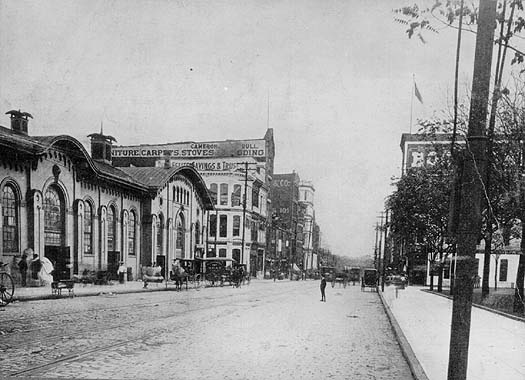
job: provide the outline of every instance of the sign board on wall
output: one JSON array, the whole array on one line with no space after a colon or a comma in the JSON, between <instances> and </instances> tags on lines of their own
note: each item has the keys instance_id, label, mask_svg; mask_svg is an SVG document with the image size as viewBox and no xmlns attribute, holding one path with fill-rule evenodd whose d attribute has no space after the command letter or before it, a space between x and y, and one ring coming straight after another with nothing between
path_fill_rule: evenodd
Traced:
<instances>
[{"instance_id":1,"label":"sign board on wall","mask_svg":"<svg viewBox=\"0 0 525 380\"><path fill-rule=\"evenodd\" d=\"M189 164L196 167L198 171L235 170L231 168L226 169L222 163L218 164L222 159L233 158L244 161L248 159L253 159L259 161L265 161L267 157L266 143L266 139L252 139L248 140L230 140L214 142L189 142L149 145L127 146L114 146L112 149L112 157L113 165L118 166L148 166L152 167L161 165L161 160L169 159L173 167L175 162L182 162L178 166ZM203 165L204 169L198 167Z\"/></svg>"},{"instance_id":2,"label":"sign board on wall","mask_svg":"<svg viewBox=\"0 0 525 380\"><path fill-rule=\"evenodd\" d=\"M171 167L175 167L192 166L199 172L213 171L231 171L240 170L244 171L245 164L244 166L245 161L227 161L227 160L218 158L218 159L203 160L171 159L169 161ZM155 167L163 167L165 164L165 159L155 160Z\"/></svg>"},{"instance_id":3,"label":"sign board on wall","mask_svg":"<svg viewBox=\"0 0 525 380\"><path fill-rule=\"evenodd\" d=\"M159 158L168 155L174 158L200 158L223 157L258 157L262 158L266 157L266 141L262 139L254 140L240 140L230 141L208 142L204 143L196 142L191 142L151 145L129 146L113 146L111 155L115 158L127 157L132 158Z\"/></svg>"},{"instance_id":4,"label":"sign board on wall","mask_svg":"<svg viewBox=\"0 0 525 380\"><path fill-rule=\"evenodd\" d=\"M406 169L410 169L414 168L431 166L435 164L438 157L438 154L437 150L445 148L445 146L438 146L434 144L430 143L408 143L406 147L405 158L405 165Z\"/></svg>"}]
</instances>

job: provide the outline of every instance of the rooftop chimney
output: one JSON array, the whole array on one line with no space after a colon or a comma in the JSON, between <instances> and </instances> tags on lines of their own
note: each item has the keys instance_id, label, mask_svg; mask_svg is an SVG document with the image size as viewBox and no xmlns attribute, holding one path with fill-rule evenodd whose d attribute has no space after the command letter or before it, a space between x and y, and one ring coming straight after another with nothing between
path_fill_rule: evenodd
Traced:
<instances>
[{"instance_id":1,"label":"rooftop chimney","mask_svg":"<svg viewBox=\"0 0 525 380\"><path fill-rule=\"evenodd\" d=\"M114 137L107 135L103 134L102 124L101 127L101 132L88 135L91 140L91 155L94 160L101 161L111 165L112 159L112 152L111 154L112 147L112 143L117 141Z\"/></svg>"},{"instance_id":2,"label":"rooftop chimney","mask_svg":"<svg viewBox=\"0 0 525 380\"><path fill-rule=\"evenodd\" d=\"M32 115L26 112L21 112L20 110L16 111L17 110L12 110L5 113L10 114L11 124L11 128L14 132L19 133L24 135L28 135L28 118L33 118Z\"/></svg>"}]
</instances>

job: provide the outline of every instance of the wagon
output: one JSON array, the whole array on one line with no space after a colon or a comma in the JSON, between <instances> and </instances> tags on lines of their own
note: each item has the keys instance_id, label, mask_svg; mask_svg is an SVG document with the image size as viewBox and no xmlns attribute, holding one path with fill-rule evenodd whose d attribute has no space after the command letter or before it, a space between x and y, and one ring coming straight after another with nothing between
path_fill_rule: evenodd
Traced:
<instances>
[{"instance_id":1,"label":"wagon","mask_svg":"<svg viewBox=\"0 0 525 380\"><path fill-rule=\"evenodd\" d=\"M335 272L333 278L332 284L332 288L334 287L336 283L338 283L340 287L342 284L345 289L346 287L348 282L348 278L347 273L343 272Z\"/></svg>"},{"instance_id":2,"label":"wagon","mask_svg":"<svg viewBox=\"0 0 525 380\"><path fill-rule=\"evenodd\" d=\"M358 267L352 267L348 269L348 281L353 283L351 284L354 285L360 281L360 276L361 278L360 272L361 274L361 269Z\"/></svg>"},{"instance_id":3,"label":"wagon","mask_svg":"<svg viewBox=\"0 0 525 380\"><path fill-rule=\"evenodd\" d=\"M379 278L377 270L369 268L370 269L364 269L362 278L361 279L361 291L363 291L368 287L372 289L377 291L377 287L379 283Z\"/></svg>"},{"instance_id":4,"label":"wagon","mask_svg":"<svg viewBox=\"0 0 525 380\"><path fill-rule=\"evenodd\" d=\"M327 282L332 282L335 280L335 276L336 268L331 266L322 266L320 269L320 273L323 278L324 276Z\"/></svg>"},{"instance_id":5,"label":"wagon","mask_svg":"<svg viewBox=\"0 0 525 380\"><path fill-rule=\"evenodd\" d=\"M205 263L205 269L204 278L206 281L206 285L209 286L223 285L225 281L229 282L231 284L232 281L231 276L231 269L226 267L227 262L236 263L235 259L225 258L206 258L201 260Z\"/></svg>"}]
</instances>

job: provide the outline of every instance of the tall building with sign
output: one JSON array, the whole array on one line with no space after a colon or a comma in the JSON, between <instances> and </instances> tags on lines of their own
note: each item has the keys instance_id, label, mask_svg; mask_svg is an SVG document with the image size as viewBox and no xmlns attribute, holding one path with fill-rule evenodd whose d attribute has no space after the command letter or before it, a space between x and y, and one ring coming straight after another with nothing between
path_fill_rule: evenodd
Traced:
<instances>
[{"instance_id":1,"label":"tall building with sign","mask_svg":"<svg viewBox=\"0 0 525 380\"><path fill-rule=\"evenodd\" d=\"M187 142L160 144L148 144L132 146L117 146L113 148L113 165L120 167L130 166L141 167L194 167L204 179L213 199L216 211L209 215L209 225L204 253L206 258L217 257L245 264L252 275L263 276L266 251L266 224L267 226L269 185L272 180L275 150L272 129L268 129L264 137L260 139L215 141L207 142Z\"/></svg>"},{"instance_id":2,"label":"tall building with sign","mask_svg":"<svg viewBox=\"0 0 525 380\"><path fill-rule=\"evenodd\" d=\"M274 174L271 186L272 216L272 225L271 238L269 245L271 252L268 262L272 267L275 272L288 274L295 267L301 269L303 265L302 252L302 241L301 236L303 225L300 217L302 208L299 202L299 189L300 179L297 173L293 172L286 174Z\"/></svg>"}]
</instances>

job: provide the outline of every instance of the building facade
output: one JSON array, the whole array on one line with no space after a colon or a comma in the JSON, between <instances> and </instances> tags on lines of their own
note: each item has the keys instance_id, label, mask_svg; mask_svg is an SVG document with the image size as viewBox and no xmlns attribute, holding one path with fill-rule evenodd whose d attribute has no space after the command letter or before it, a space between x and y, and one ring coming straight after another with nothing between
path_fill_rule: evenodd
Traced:
<instances>
[{"instance_id":1,"label":"building facade","mask_svg":"<svg viewBox=\"0 0 525 380\"><path fill-rule=\"evenodd\" d=\"M122 170L111 165L113 137L98 133L91 134L91 157L79 141L69 136L30 136L28 129L29 114L11 110L11 128L0 127L0 193L3 199L0 205L2 240L0 247L0 261L11 263L12 273L24 249L31 248L36 255L48 257L54 264L56 277L64 279L90 271L105 271L115 276L119 262L123 262L132 278L140 277L142 266L157 262L166 269L166 263L176 257L193 258L202 246L207 228L207 214L213 207L212 199L201 176L193 167L166 168L150 168L148 172L137 173L130 168Z\"/></svg>"},{"instance_id":2,"label":"building facade","mask_svg":"<svg viewBox=\"0 0 525 380\"><path fill-rule=\"evenodd\" d=\"M204 180L212 197L215 212L209 214L206 248L203 252L206 258L216 257L230 259L246 265L252 276L262 276L264 272L266 249L266 229L268 220L269 198L269 185L272 179L275 150L272 129L268 129L263 139L214 141L210 142L190 142L133 146L119 146L114 148L113 165L121 167L131 166L140 167L194 167Z\"/></svg>"},{"instance_id":3,"label":"building facade","mask_svg":"<svg viewBox=\"0 0 525 380\"><path fill-rule=\"evenodd\" d=\"M274 266L274 272L289 274L292 270L302 269L304 264L302 252L303 244L302 236L303 228L303 219L301 216L304 206L299 203L299 189L300 179L297 173L294 172L286 174L274 174L271 186L272 216L271 228L272 232L272 238L269 245L272 253L269 257L269 262Z\"/></svg>"},{"instance_id":4,"label":"building facade","mask_svg":"<svg viewBox=\"0 0 525 380\"><path fill-rule=\"evenodd\" d=\"M303 224L303 255L304 269L308 271L313 271L318 269L317 262L317 258L314 252L314 236L313 234L314 230L315 216L314 203L315 189L311 181L300 181L299 188L299 203L303 205L304 209Z\"/></svg>"}]
</instances>

